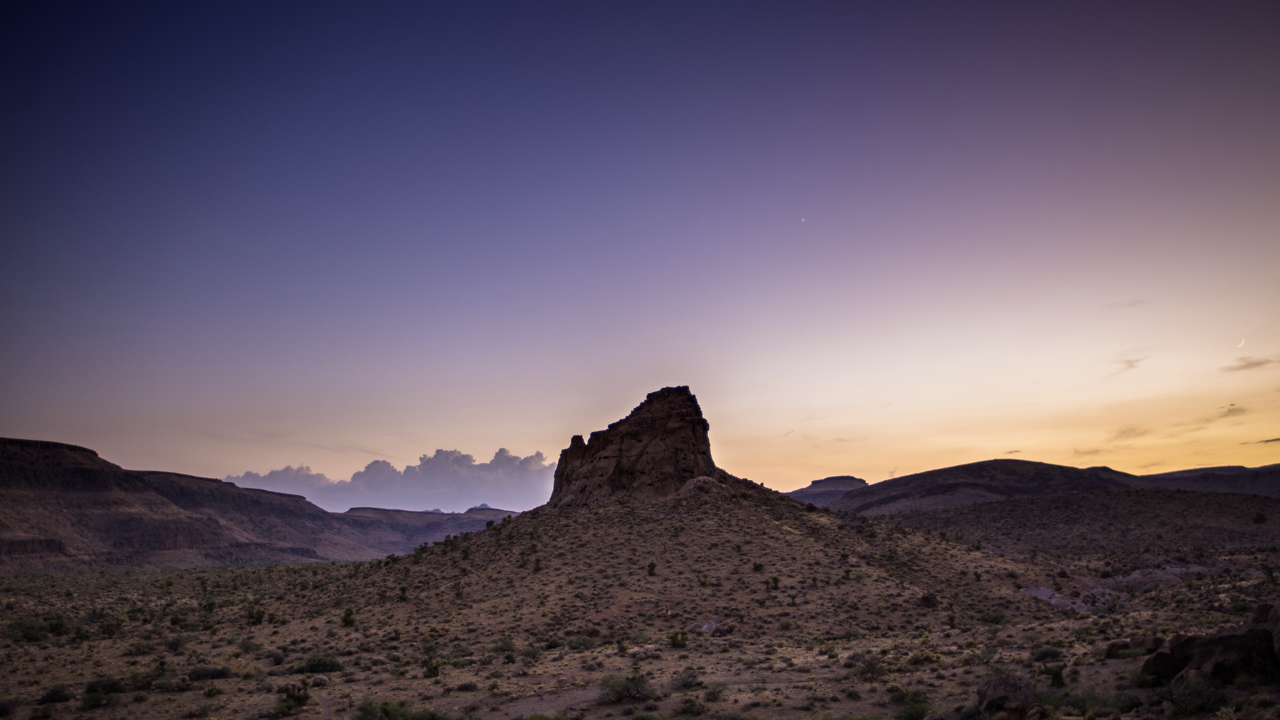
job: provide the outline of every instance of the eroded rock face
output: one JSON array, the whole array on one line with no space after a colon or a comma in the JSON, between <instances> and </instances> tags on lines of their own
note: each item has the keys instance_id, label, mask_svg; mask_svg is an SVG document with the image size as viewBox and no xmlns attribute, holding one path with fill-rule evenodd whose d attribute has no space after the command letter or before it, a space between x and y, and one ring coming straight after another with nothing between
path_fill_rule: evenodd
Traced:
<instances>
[{"instance_id":1,"label":"eroded rock face","mask_svg":"<svg viewBox=\"0 0 1280 720\"><path fill-rule=\"evenodd\" d=\"M584 506L600 502L619 492L639 500L659 499L677 494L688 480L704 476L713 479L729 477L712 462L708 434L709 426L694 395L684 386L665 388L651 394L624 419L591 434L587 441L577 434L561 453L554 477L554 489L548 505L559 508Z\"/></svg>"},{"instance_id":2,"label":"eroded rock face","mask_svg":"<svg viewBox=\"0 0 1280 720\"><path fill-rule=\"evenodd\" d=\"M1259 606L1250 621L1240 627L1206 636L1175 635L1144 662L1141 672L1168 680L1194 670L1222 682L1231 682L1241 671L1252 670L1266 674L1274 671L1280 662L1277 658L1272 630L1267 623L1273 615L1275 608L1268 604Z\"/></svg>"}]
</instances>

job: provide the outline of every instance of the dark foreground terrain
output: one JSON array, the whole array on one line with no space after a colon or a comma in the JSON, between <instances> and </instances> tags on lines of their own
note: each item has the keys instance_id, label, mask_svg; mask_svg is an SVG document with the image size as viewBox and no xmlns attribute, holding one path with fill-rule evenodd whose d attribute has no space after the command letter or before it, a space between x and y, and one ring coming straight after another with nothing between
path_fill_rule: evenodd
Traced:
<instances>
[{"instance_id":1,"label":"dark foreground terrain","mask_svg":"<svg viewBox=\"0 0 1280 720\"><path fill-rule=\"evenodd\" d=\"M1012 550L894 522L815 510L749 483L706 480L669 499L644 503L617 501L586 508L535 511L412 553L374 561L247 568L14 577L0 588L7 623L0 688L19 716L130 717L375 717L378 704L399 702L437 717L627 716L798 717L978 717L978 689L994 677L1017 676L1033 696L1023 707L1048 716L1135 717L1219 713L1219 717L1276 717L1277 669L1264 658L1227 680L1148 677L1141 672L1152 637L1212 633L1246 623L1258 605L1277 599L1276 547L1200 548L1183 558L1174 540L1151 554L1152 568L1123 567L1127 585L1112 584L1105 551L1066 557L1028 547ZM1083 613L1051 599L1096 603Z\"/></svg>"}]
</instances>

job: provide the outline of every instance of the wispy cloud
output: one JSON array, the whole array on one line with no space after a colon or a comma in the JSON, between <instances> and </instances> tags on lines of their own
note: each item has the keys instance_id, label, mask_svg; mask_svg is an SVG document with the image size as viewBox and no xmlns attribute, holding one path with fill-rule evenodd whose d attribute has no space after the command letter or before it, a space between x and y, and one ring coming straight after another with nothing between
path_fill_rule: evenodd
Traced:
<instances>
[{"instance_id":1,"label":"wispy cloud","mask_svg":"<svg viewBox=\"0 0 1280 720\"><path fill-rule=\"evenodd\" d=\"M1087 448L1083 449L1073 449L1073 455L1080 457L1096 456L1104 452L1102 449L1096 448Z\"/></svg>"},{"instance_id":2,"label":"wispy cloud","mask_svg":"<svg viewBox=\"0 0 1280 720\"><path fill-rule=\"evenodd\" d=\"M1149 434L1150 430L1135 426L1128 426L1112 432L1107 438L1108 442L1120 442L1135 439Z\"/></svg>"},{"instance_id":3,"label":"wispy cloud","mask_svg":"<svg viewBox=\"0 0 1280 720\"><path fill-rule=\"evenodd\" d=\"M1271 439L1241 443L1242 444L1259 444L1280 443L1280 438L1273 438Z\"/></svg>"},{"instance_id":4,"label":"wispy cloud","mask_svg":"<svg viewBox=\"0 0 1280 720\"><path fill-rule=\"evenodd\" d=\"M1007 451L1003 454L1008 455L1017 454L1021 453L1021 450L1016 449L1014 450Z\"/></svg>"},{"instance_id":5,"label":"wispy cloud","mask_svg":"<svg viewBox=\"0 0 1280 720\"><path fill-rule=\"evenodd\" d=\"M1121 367L1111 376L1120 375L1134 370L1138 368L1139 364L1146 360L1148 356L1133 358L1122 358L1113 362Z\"/></svg>"},{"instance_id":6,"label":"wispy cloud","mask_svg":"<svg viewBox=\"0 0 1280 720\"><path fill-rule=\"evenodd\" d=\"M1235 364L1220 368L1224 372L1235 372L1251 370L1265 367L1277 362L1274 358L1261 358L1247 356L1238 358Z\"/></svg>"},{"instance_id":7,"label":"wispy cloud","mask_svg":"<svg viewBox=\"0 0 1280 720\"><path fill-rule=\"evenodd\" d=\"M1248 408L1234 404L1219 407L1218 412L1168 426L1163 434L1166 437L1175 437L1199 431L1217 422L1241 416L1249 412Z\"/></svg>"}]
</instances>

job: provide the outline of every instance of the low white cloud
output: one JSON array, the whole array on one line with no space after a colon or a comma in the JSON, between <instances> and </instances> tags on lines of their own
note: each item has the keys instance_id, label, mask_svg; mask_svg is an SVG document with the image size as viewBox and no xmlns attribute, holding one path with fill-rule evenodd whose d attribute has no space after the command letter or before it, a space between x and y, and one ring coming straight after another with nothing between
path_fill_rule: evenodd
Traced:
<instances>
[{"instance_id":1,"label":"low white cloud","mask_svg":"<svg viewBox=\"0 0 1280 720\"><path fill-rule=\"evenodd\" d=\"M304 466L283 468L262 474L251 472L224 478L238 485L300 495L328 510L341 512L353 507L374 507L396 509L462 511L481 504L508 510L526 510L546 502L551 492L555 465L540 452L522 458L501 447L486 463L477 463L473 456L454 450L437 449L433 455L422 455L418 463L399 470L386 460L375 460L346 480L333 480Z\"/></svg>"}]
</instances>

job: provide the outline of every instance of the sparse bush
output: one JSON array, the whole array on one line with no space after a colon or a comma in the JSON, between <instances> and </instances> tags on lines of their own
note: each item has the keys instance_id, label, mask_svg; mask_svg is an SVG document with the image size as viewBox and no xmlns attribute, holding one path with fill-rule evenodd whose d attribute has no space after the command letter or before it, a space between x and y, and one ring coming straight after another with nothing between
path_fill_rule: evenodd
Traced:
<instances>
[{"instance_id":1,"label":"sparse bush","mask_svg":"<svg viewBox=\"0 0 1280 720\"><path fill-rule=\"evenodd\" d=\"M19 703L13 699L0 699L0 717L8 717L13 714Z\"/></svg>"},{"instance_id":2,"label":"sparse bush","mask_svg":"<svg viewBox=\"0 0 1280 720\"><path fill-rule=\"evenodd\" d=\"M680 703L674 712L678 715L693 716L698 716L704 714L706 710L705 706L700 703L696 697L689 696L680 699Z\"/></svg>"},{"instance_id":3,"label":"sparse bush","mask_svg":"<svg viewBox=\"0 0 1280 720\"><path fill-rule=\"evenodd\" d=\"M294 683L288 683L280 688L279 692L281 696L277 703L275 710L276 715L281 717L296 714L310 701L309 693L302 687Z\"/></svg>"},{"instance_id":4,"label":"sparse bush","mask_svg":"<svg viewBox=\"0 0 1280 720\"><path fill-rule=\"evenodd\" d=\"M449 720L447 713L431 709L411 711L404 701L394 702L386 701L379 703L367 698L356 709L353 720Z\"/></svg>"},{"instance_id":5,"label":"sparse bush","mask_svg":"<svg viewBox=\"0 0 1280 720\"><path fill-rule=\"evenodd\" d=\"M678 689L688 689L698 687L702 685L695 668L691 666L687 666L677 674L674 679L674 686Z\"/></svg>"},{"instance_id":6,"label":"sparse bush","mask_svg":"<svg viewBox=\"0 0 1280 720\"><path fill-rule=\"evenodd\" d=\"M647 675L637 669L626 676L607 675L600 683L601 691L599 701L607 703L632 702L642 702L658 698L661 694L649 686Z\"/></svg>"},{"instance_id":7,"label":"sparse bush","mask_svg":"<svg viewBox=\"0 0 1280 720\"><path fill-rule=\"evenodd\" d=\"M194 682L229 678L233 676L231 669L225 666L219 667L198 667L191 670L187 673L188 679Z\"/></svg>"},{"instance_id":8,"label":"sparse bush","mask_svg":"<svg viewBox=\"0 0 1280 720\"><path fill-rule=\"evenodd\" d=\"M1059 648L1046 646L1038 648L1032 652L1032 659L1037 662L1047 662L1051 660L1056 660L1061 658L1063 654Z\"/></svg>"},{"instance_id":9,"label":"sparse bush","mask_svg":"<svg viewBox=\"0 0 1280 720\"><path fill-rule=\"evenodd\" d=\"M344 668L343 664L331 656L325 655L316 655L309 658L291 671L293 673L315 674L341 672Z\"/></svg>"},{"instance_id":10,"label":"sparse bush","mask_svg":"<svg viewBox=\"0 0 1280 720\"><path fill-rule=\"evenodd\" d=\"M127 688L125 684L121 679L111 678L104 678L91 681L86 685L85 692L87 694L93 693L100 694L116 694L125 692Z\"/></svg>"},{"instance_id":11,"label":"sparse bush","mask_svg":"<svg viewBox=\"0 0 1280 720\"><path fill-rule=\"evenodd\" d=\"M1008 618L1003 610L996 609L996 610L989 611L979 616L980 621L988 624L999 625L1005 623Z\"/></svg>"},{"instance_id":12,"label":"sparse bush","mask_svg":"<svg viewBox=\"0 0 1280 720\"><path fill-rule=\"evenodd\" d=\"M74 694L63 685L55 685L48 690L37 700L37 704L41 705L52 704L67 702L74 699Z\"/></svg>"},{"instance_id":13,"label":"sparse bush","mask_svg":"<svg viewBox=\"0 0 1280 720\"><path fill-rule=\"evenodd\" d=\"M671 633L669 637L669 646L676 649L683 649L687 647L688 632L682 630L678 630Z\"/></svg>"},{"instance_id":14,"label":"sparse bush","mask_svg":"<svg viewBox=\"0 0 1280 720\"><path fill-rule=\"evenodd\" d=\"M724 686L718 685L705 690L704 695L704 700L707 702L716 702L720 700L725 689Z\"/></svg>"},{"instance_id":15,"label":"sparse bush","mask_svg":"<svg viewBox=\"0 0 1280 720\"><path fill-rule=\"evenodd\" d=\"M344 611L341 620L341 624L345 627L351 627L355 625L354 609L348 606Z\"/></svg>"},{"instance_id":16,"label":"sparse bush","mask_svg":"<svg viewBox=\"0 0 1280 720\"><path fill-rule=\"evenodd\" d=\"M94 692L86 692L81 698L80 710L89 710L108 706L118 702L118 696L111 694L100 693Z\"/></svg>"},{"instance_id":17,"label":"sparse bush","mask_svg":"<svg viewBox=\"0 0 1280 720\"><path fill-rule=\"evenodd\" d=\"M656 566L657 568L656 562L650 561L647 566L647 575L652 576L656 576Z\"/></svg>"}]
</instances>

